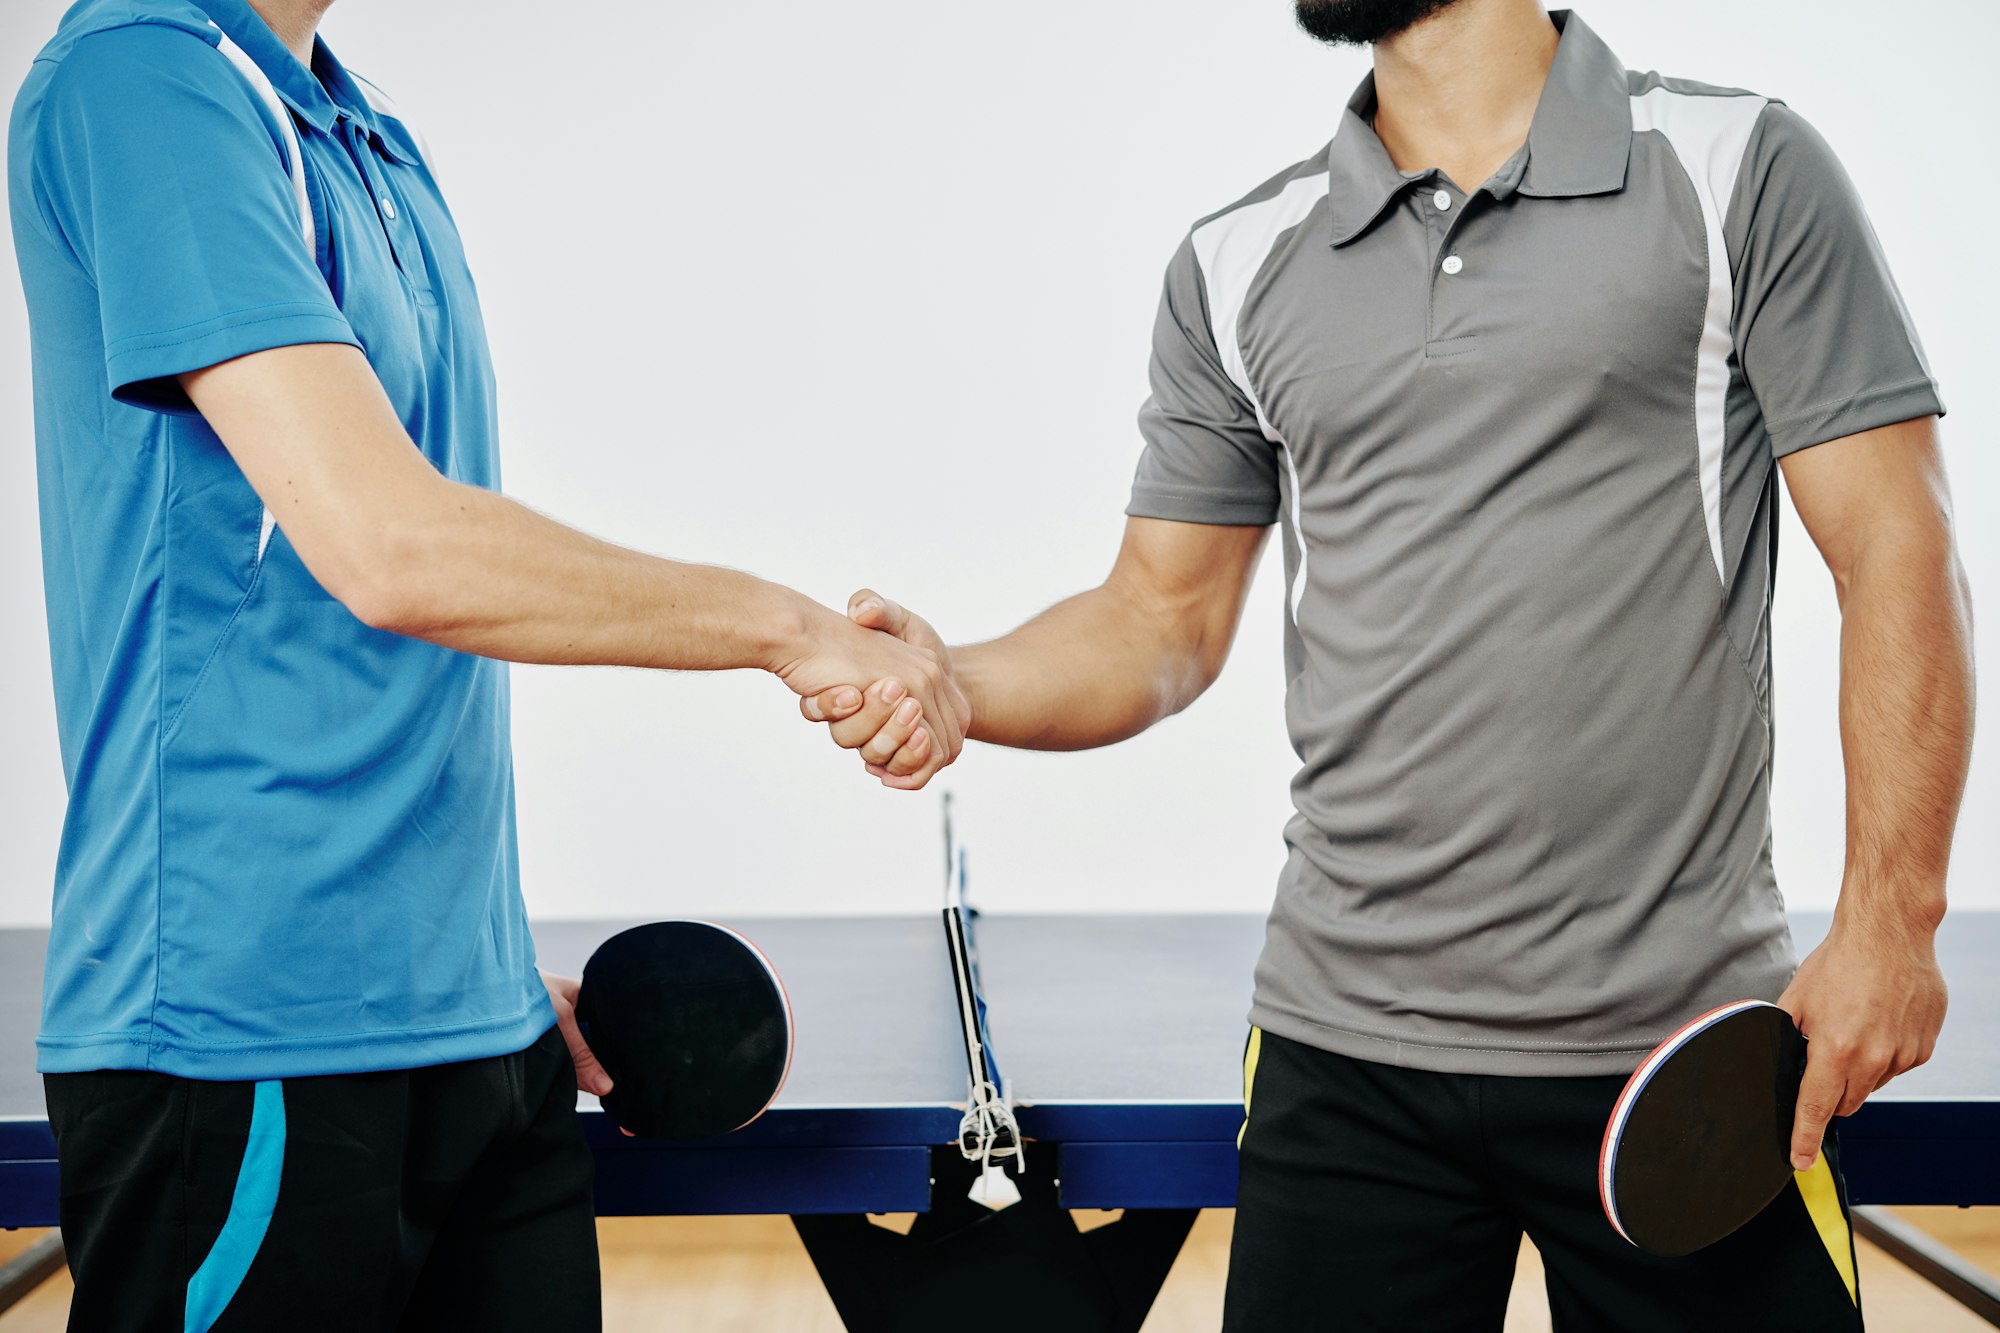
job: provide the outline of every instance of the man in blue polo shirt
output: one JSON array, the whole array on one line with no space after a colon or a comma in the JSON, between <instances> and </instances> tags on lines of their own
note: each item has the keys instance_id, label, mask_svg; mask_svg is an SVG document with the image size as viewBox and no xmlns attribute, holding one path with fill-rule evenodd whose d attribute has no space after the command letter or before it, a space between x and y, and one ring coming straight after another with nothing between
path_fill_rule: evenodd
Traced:
<instances>
[{"instance_id":1,"label":"man in blue polo shirt","mask_svg":"<svg viewBox=\"0 0 2000 1333\"><path fill-rule=\"evenodd\" d=\"M386 97L346 72L313 33L328 0L84 0L34 63L14 106L8 157L12 223L30 315L45 575L68 815L60 849L40 1051L63 1170L62 1222L77 1283L72 1328L583 1328L598 1322L589 1158L574 1121L574 1083L606 1087L566 1018L571 984L538 979L517 880L505 660L696 669L765 667L804 697L844 686L843 707L888 693L929 738L931 768L957 753L967 716L931 657L746 574L646 557L581 535L499 496L492 369L467 261L419 140Z\"/></svg>"}]
</instances>

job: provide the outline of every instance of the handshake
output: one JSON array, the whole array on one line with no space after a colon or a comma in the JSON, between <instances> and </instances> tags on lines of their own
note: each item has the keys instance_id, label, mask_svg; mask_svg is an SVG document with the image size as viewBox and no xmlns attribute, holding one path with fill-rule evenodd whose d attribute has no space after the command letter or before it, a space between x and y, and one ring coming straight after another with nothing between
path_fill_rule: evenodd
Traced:
<instances>
[{"instance_id":1,"label":"handshake","mask_svg":"<svg viewBox=\"0 0 2000 1333\"><path fill-rule=\"evenodd\" d=\"M842 748L858 751L869 773L890 789L920 790L939 771L957 758L969 733L973 710L953 673L950 652L928 622L866 588L851 597L846 618L814 617L799 655L774 670L800 698L800 712L809 721L828 724L833 741ZM865 688L847 682L871 681Z\"/></svg>"}]
</instances>

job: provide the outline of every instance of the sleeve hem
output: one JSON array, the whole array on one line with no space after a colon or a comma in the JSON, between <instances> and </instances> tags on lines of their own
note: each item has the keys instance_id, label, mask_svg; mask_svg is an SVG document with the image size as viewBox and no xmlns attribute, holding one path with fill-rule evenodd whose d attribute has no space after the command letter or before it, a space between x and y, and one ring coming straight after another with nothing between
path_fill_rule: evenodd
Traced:
<instances>
[{"instance_id":1,"label":"sleeve hem","mask_svg":"<svg viewBox=\"0 0 2000 1333\"><path fill-rule=\"evenodd\" d=\"M1927 377L1890 387L1866 391L1826 403L1817 408L1780 423L1766 423L1773 457L1783 457L1799 450L1886 425L1925 416L1944 416L1945 410L1934 381Z\"/></svg>"},{"instance_id":2,"label":"sleeve hem","mask_svg":"<svg viewBox=\"0 0 2000 1333\"><path fill-rule=\"evenodd\" d=\"M107 350L106 365L114 399L132 406L170 413L190 413L192 409L178 383L177 376L251 353L284 346L318 343L360 344L344 316L329 303L291 302L234 312L175 330L120 339Z\"/></svg>"},{"instance_id":3,"label":"sleeve hem","mask_svg":"<svg viewBox=\"0 0 2000 1333\"><path fill-rule=\"evenodd\" d=\"M1126 511L1127 516L1204 524L1238 526L1268 526L1277 520L1279 506L1271 495L1208 491L1142 485L1135 487Z\"/></svg>"}]
</instances>

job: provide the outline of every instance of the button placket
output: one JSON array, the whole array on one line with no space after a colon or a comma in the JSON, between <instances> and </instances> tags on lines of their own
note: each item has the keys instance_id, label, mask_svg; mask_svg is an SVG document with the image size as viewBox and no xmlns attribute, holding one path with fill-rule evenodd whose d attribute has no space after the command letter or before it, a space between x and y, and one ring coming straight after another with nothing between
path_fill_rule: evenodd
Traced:
<instances>
[{"instance_id":1,"label":"button placket","mask_svg":"<svg viewBox=\"0 0 2000 1333\"><path fill-rule=\"evenodd\" d=\"M1432 265L1428 285L1426 341L1437 342L1437 309L1440 290L1449 291L1448 282L1459 277L1466 270L1466 261L1456 247L1472 212L1477 192L1467 195L1456 206L1450 191L1437 185L1421 206L1427 222L1439 232L1437 244L1432 253Z\"/></svg>"},{"instance_id":2,"label":"button placket","mask_svg":"<svg viewBox=\"0 0 2000 1333\"><path fill-rule=\"evenodd\" d=\"M387 173L381 169L368 133L358 122L350 118L342 118L348 151L377 212L380 231L398 269L414 292L423 294L429 291L427 276L422 270L421 258L408 252L413 243L400 223L401 213L387 179Z\"/></svg>"}]
</instances>

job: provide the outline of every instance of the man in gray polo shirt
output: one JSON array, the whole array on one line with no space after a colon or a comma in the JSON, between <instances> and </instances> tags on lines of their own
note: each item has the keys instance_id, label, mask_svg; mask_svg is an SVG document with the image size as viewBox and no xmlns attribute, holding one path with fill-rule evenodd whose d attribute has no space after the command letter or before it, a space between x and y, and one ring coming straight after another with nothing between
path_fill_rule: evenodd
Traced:
<instances>
[{"instance_id":1,"label":"man in gray polo shirt","mask_svg":"<svg viewBox=\"0 0 2000 1333\"><path fill-rule=\"evenodd\" d=\"M1524 1229L1544 1253L1559 1328L1856 1327L1859 1300L1830 1120L1930 1053L1945 1006L1931 948L1971 731L1967 603L1932 426L1942 406L1861 204L1827 146L1782 102L1627 69L1580 19L1522 0L1299 0L1300 22L1324 40L1376 42L1375 72L1355 94L1331 144L1195 226L1168 268L1126 542L1109 580L993 643L949 651L981 740L1051 750L1111 744L1188 705L1220 670L1268 524L1282 527L1289 729L1301 761L1286 865L1256 978L1229 1329L1496 1327ZM1597 1208L1594 1158L1607 1109L1642 1054L1694 1014L1744 996L1783 999L1814 1043L1793 1149L1799 1184L1732 1239L1681 1261L1651 1260L1617 1238ZM1780 470L1841 591L1849 863L1832 936L1797 970L1770 856L1771 604ZM892 784L919 766L874 707L833 730ZM856 619L944 652L930 626L873 594L856 596Z\"/></svg>"}]
</instances>

